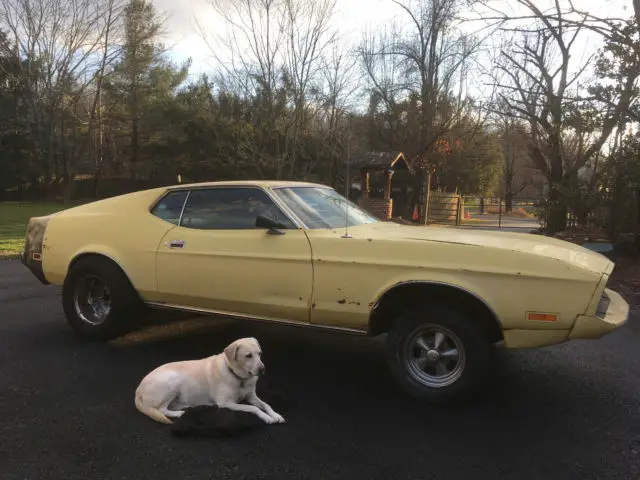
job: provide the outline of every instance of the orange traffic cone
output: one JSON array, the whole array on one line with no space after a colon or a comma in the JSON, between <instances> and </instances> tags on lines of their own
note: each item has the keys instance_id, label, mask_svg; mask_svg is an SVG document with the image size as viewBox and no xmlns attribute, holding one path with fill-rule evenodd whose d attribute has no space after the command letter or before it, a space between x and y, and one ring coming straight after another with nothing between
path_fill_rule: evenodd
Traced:
<instances>
[{"instance_id":1,"label":"orange traffic cone","mask_svg":"<svg viewBox=\"0 0 640 480\"><path fill-rule=\"evenodd\" d=\"M412 216L412 220L414 221L418 221L419 219L419 215L417 205L414 208L414 210Z\"/></svg>"}]
</instances>

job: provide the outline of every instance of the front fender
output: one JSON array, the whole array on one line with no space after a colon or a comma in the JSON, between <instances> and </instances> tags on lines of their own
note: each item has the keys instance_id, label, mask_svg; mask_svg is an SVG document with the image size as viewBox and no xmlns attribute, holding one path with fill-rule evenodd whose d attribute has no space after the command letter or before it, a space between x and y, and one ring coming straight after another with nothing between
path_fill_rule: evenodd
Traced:
<instances>
[{"instance_id":1,"label":"front fender","mask_svg":"<svg viewBox=\"0 0 640 480\"><path fill-rule=\"evenodd\" d=\"M430 272L437 274L431 275L426 272L413 271L410 275L400 275L394 277L379 287L371 301L372 314L384 295L401 285L418 283L445 286L457 289L474 297L484 304L501 324L504 330L521 329L567 330L572 327L577 315L585 311L597 283L590 280L578 281L572 279L554 278L532 275L463 270ZM550 322L530 320L528 314L532 312L551 313L557 315L556 321Z\"/></svg>"},{"instance_id":2,"label":"front fender","mask_svg":"<svg viewBox=\"0 0 640 480\"><path fill-rule=\"evenodd\" d=\"M419 284L446 287L458 290L474 297L482 303L493 313L494 317L500 321L500 317L497 311L493 300L488 292L484 292L481 288L468 282L461 282L459 277L446 279L440 278L434 278L413 276L409 277L399 276L386 283L377 290L370 304L371 308L371 315L374 314L384 296L393 291L394 289L408 285L414 285Z\"/></svg>"}]
</instances>

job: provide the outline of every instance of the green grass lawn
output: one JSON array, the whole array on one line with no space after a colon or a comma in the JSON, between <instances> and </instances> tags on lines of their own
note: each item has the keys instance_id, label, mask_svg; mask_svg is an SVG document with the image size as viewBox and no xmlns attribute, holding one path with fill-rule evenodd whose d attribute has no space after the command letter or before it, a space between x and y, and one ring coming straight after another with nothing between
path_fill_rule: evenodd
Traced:
<instances>
[{"instance_id":1,"label":"green grass lawn","mask_svg":"<svg viewBox=\"0 0 640 480\"><path fill-rule=\"evenodd\" d=\"M47 215L70 207L70 206L54 203L24 202L0 202L0 259L16 257L23 250L28 221L32 217Z\"/></svg>"}]
</instances>

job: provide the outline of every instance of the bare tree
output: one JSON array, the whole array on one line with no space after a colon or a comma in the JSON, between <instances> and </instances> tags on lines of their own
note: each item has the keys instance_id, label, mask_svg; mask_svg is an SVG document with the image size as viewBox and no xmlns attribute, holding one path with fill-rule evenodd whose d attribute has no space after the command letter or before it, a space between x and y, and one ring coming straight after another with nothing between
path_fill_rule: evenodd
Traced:
<instances>
[{"instance_id":1,"label":"bare tree","mask_svg":"<svg viewBox=\"0 0 640 480\"><path fill-rule=\"evenodd\" d=\"M528 150L528 132L525 123L517 119L510 115L499 116L498 123L499 135L501 136L503 149L504 161L502 183L502 192L505 202L505 211L508 213L512 211L514 198L518 196L524 189L532 183L532 179L531 170L535 168L531 160Z\"/></svg>"},{"instance_id":2,"label":"bare tree","mask_svg":"<svg viewBox=\"0 0 640 480\"><path fill-rule=\"evenodd\" d=\"M352 106L351 101L355 93L359 90L361 78L356 69L357 65L357 59L352 51L344 50L341 46L334 44L331 50L323 59L321 75L319 96L321 101L323 118L329 130L336 129L340 122L340 117L346 114Z\"/></svg>"},{"instance_id":3,"label":"bare tree","mask_svg":"<svg viewBox=\"0 0 640 480\"><path fill-rule=\"evenodd\" d=\"M255 135L248 137L243 146L243 151L247 152L246 158L262 178L265 170L274 167L276 171L282 171L282 145L278 122L279 110L278 88L284 61L283 45L287 45L282 21L285 15L283 0L210 0L210 4L219 17L226 24L226 32L219 33L195 19L198 30L208 46L212 56L222 71L217 75L217 83L227 91L252 101L254 110L252 119L258 126Z\"/></svg>"},{"instance_id":4,"label":"bare tree","mask_svg":"<svg viewBox=\"0 0 640 480\"><path fill-rule=\"evenodd\" d=\"M205 25L199 24L199 30L209 45L213 55L224 71L225 83L246 98L251 99L256 108L255 120L260 126L261 135L255 137L255 144L250 148L256 168L261 172L266 167L278 178L294 176L299 166L300 138L310 125L309 101L315 89L321 70L323 56L335 39L331 21L335 6L335 0L259 0L215 1L211 0L211 4L230 29L226 35L210 35ZM226 50L220 54L220 46Z\"/></svg>"},{"instance_id":5,"label":"bare tree","mask_svg":"<svg viewBox=\"0 0 640 480\"><path fill-rule=\"evenodd\" d=\"M584 99L578 92L579 84L593 57L589 56L577 65L572 61L576 56L575 48L580 34L587 29L603 32L600 26L597 30L591 25L589 16L574 9L570 1L564 9L558 0L550 11L542 11L533 0L513 0L528 12L516 19L532 16L535 20L527 26L504 26L503 31L513 32L515 37L511 48L502 50L497 68L505 80L499 82L502 100L514 117L524 120L528 123L530 134L529 150L535 165L548 178L549 192L549 215L547 227L552 234L565 228L567 213L567 197L571 182L579 169L600 150L618 123L620 116L628 109L634 94L633 86L640 73L640 63L634 62L627 71L616 101L598 113L598 122L590 122L586 115ZM565 144L569 132L580 141L572 156L568 156Z\"/></svg>"},{"instance_id":6,"label":"bare tree","mask_svg":"<svg viewBox=\"0 0 640 480\"><path fill-rule=\"evenodd\" d=\"M307 104L312 88L319 81L318 77L321 73L323 56L329 46L335 42L336 36L330 24L335 8L335 0L285 0L286 16L284 27L288 41L288 47L285 51L286 73L291 87L293 98L293 112L288 130L287 141L287 161L289 169L288 176L292 179L295 171L299 149L299 140L302 133L309 125L309 113L307 109Z\"/></svg>"},{"instance_id":7,"label":"bare tree","mask_svg":"<svg viewBox=\"0 0 640 480\"><path fill-rule=\"evenodd\" d=\"M104 131L102 105L103 86L107 69L117 58L119 50L115 41L120 33L118 29L123 11L124 5L123 0L106 0L106 14L103 18L104 22L100 31L101 41L100 61L94 76L95 84L93 91L93 97L88 110L87 134L81 146L77 156L82 157L94 139L95 149L94 163L95 169L95 177L94 196L98 197L99 182L102 176L104 164ZM67 187L69 193L65 196L67 200L71 190ZM97 122L97 136L95 134Z\"/></svg>"},{"instance_id":8,"label":"bare tree","mask_svg":"<svg viewBox=\"0 0 640 480\"><path fill-rule=\"evenodd\" d=\"M381 115L390 134L390 143L395 144L399 142L397 132L402 113L398 108L407 90L407 86L402 65L402 59L398 56L392 55L387 51L397 35L397 27L394 22L378 30L368 30L364 32L362 41L357 51L364 74L369 84L369 89L371 93L369 110L371 116Z\"/></svg>"},{"instance_id":9,"label":"bare tree","mask_svg":"<svg viewBox=\"0 0 640 480\"><path fill-rule=\"evenodd\" d=\"M318 106L314 113L314 129L322 138L323 149L317 152L315 160L307 169L307 174L321 162L319 155L325 155L330 161L330 171L331 183L334 187L338 187L341 171L340 164L347 146L349 131L348 118L350 114L353 99L360 87L357 66L357 59L352 52L341 48L338 44L334 44L331 50L324 57L318 88L317 101Z\"/></svg>"},{"instance_id":10,"label":"bare tree","mask_svg":"<svg viewBox=\"0 0 640 480\"><path fill-rule=\"evenodd\" d=\"M83 98L85 90L96 79L96 70L101 71L101 55L95 60L95 54L100 52L103 46L105 33L108 29L104 20L114 8L113 2L108 0L0 0L0 27L8 31L13 38L16 50L15 55L20 58L21 76L24 82L20 92L29 112L26 121L28 127L35 135L39 149L37 153L44 177L46 192L50 186L52 178L63 178L67 184L70 176L68 157L60 146L65 144L56 137L64 134L64 127L59 131L64 121L64 111L71 111L74 115L80 110L74 106Z\"/></svg>"},{"instance_id":11,"label":"bare tree","mask_svg":"<svg viewBox=\"0 0 640 480\"><path fill-rule=\"evenodd\" d=\"M465 78L469 74L468 61L480 46L478 41L460 31L457 16L460 8L468 3L460 0L431 0L424 2L418 2L393 0L406 18L409 26L407 31L397 30L392 32L390 36L378 38L378 51L371 48L362 50L363 61L366 65L372 62L372 57L394 57L402 73L403 79L395 85L405 94L414 94L419 98L421 111L419 140L420 156L424 157L428 148L459 119L470 105L469 100L464 91L466 83ZM371 70L367 69L374 86L382 85ZM419 160L426 161L425 157Z\"/></svg>"},{"instance_id":12,"label":"bare tree","mask_svg":"<svg viewBox=\"0 0 640 480\"><path fill-rule=\"evenodd\" d=\"M196 23L198 30L208 46L212 56L245 95L263 94L267 104L273 101L283 60L283 45L286 40L282 20L285 14L283 0L210 0L210 4L229 29L225 34L212 32L196 18Z\"/></svg>"},{"instance_id":13,"label":"bare tree","mask_svg":"<svg viewBox=\"0 0 640 480\"><path fill-rule=\"evenodd\" d=\"M460 30L459 14L461 9L473 2L461 0L429 0L420 2L394 0L406 21L407 29L397 29L364 39L360 51L362 62L371 82L373 93L384 101L388 114L404 114L393 110L398 99L416 98L419 109L417 137L409 154L418 170L416 196L413 203L424 204L418 197L423 196L425 172L433 167L430 163L430 153L435 143L444 134L452 130L470 111L472 104L465 90L468 62L478 49L480 42ZM420 215L424 218L424 207Z\"/></svg>"}]
</instances>

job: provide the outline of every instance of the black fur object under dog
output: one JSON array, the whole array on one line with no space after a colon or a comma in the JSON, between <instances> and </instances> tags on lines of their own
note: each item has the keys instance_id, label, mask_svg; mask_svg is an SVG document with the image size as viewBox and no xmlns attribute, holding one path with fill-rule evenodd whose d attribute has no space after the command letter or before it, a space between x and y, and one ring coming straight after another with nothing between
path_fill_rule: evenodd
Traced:
<instances>
[{"instance_id":1,"label":"black fur object under dog","mask_svg":"<svg viewBox=\"0 0 640 480\"><path fill-rule=\"evenodd\" d=\"M251 432L265 426L273 426L278 424L269 425L252 413L232 410L215 406L199 406L186 409L184 414L180 418L174 419L171 428L171 435L178 437L212 437L216 438L231 437ZM266 392L259 396L266 402L270 404L275 411L286 417L288 411L287 404L282 395L274 392Z\"/></svg>"}]
</instances>

